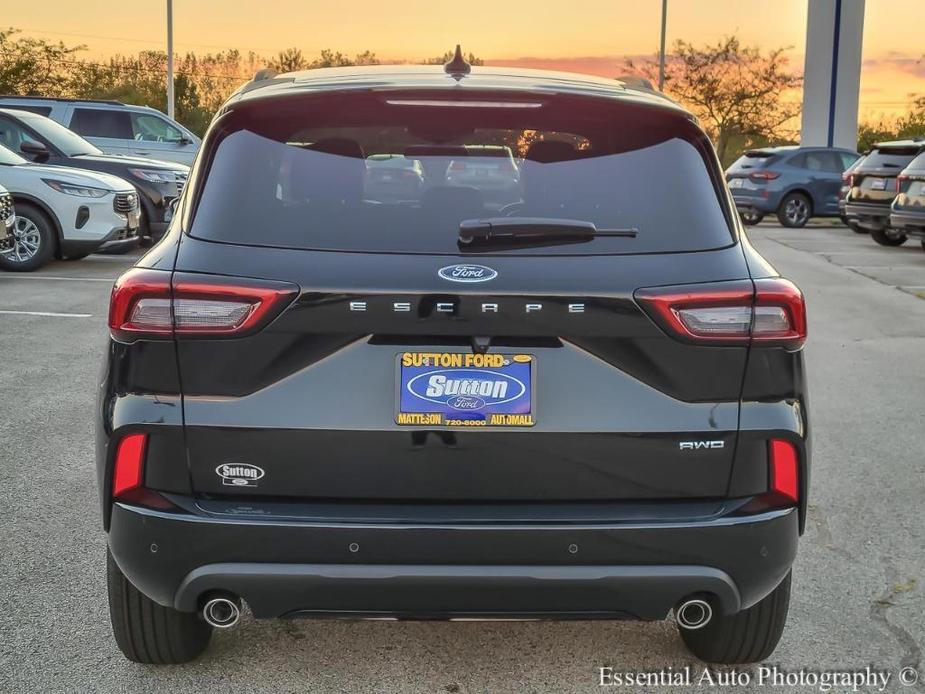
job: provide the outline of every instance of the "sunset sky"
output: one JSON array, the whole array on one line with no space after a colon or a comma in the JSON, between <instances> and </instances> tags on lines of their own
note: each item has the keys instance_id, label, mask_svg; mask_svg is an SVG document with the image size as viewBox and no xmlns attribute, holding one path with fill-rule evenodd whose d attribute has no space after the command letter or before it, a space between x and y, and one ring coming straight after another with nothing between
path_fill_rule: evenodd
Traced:
<instances>
[{"instance_id":1,"label":"sunset sky","mask_svg":"<svg viewBox=\"0 0 925 694\"><path fill-rule=\"evenodd\" d=\"M174 0L175 50L202 52L234 48L269 56L287 47L298 47L309 57L326 48L351 54L371 49L383 62L437 56L459 42L491 64L552 68L611 76L621 73L625 57L655 53L658 47L660 0L571 0L567 2L491 0L444 2L431 0L314 2L302 0L270 0L262 4L241 0ZM90 3L75 3L70 0L47 0L6 4L1 24L22 29L24 34L86 46L85 59L154 48L164 49L166 0L127 3L123 0L94 0ZM925 39L921 31L921 0L867 0L861 99L861 120L904 111L911 94L925 95ZM747 44L771 48L789 45L792 63L802 71L807 2L813 0L669 0L668 42L680 38L697 43L711 42L733 32Z\"/></svg>"}]
</instances>

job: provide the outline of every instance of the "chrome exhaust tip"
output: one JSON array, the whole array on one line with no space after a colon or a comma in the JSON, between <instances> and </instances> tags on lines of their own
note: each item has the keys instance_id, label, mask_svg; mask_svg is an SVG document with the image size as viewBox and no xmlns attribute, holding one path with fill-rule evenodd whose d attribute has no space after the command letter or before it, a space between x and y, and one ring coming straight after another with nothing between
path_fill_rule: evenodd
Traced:
<instances>
[{"instance_id":1,"label":"chrome exhaust tip","mask_svg":"<svg viewBox=\"0 0 925 694\"><path fill-rule=\"evenodd\" d=\"M223 629L232 627L239 621L241 609L239 601L226 597L213 597L204 604L202 611L202 617L210 626Z\"/></svg>"},{"instance_id":2,"label":"chrome exhaust tip","mask_svg":"<svg viewBox=\"0 0 925 694\"><path fill-rule=\"evenodd\" d=\"M679 626L688 630L694 630L699 629L707 625L712 620L713 612L711 605L704 599L696 598L686 600L680 604L676 610L675 617Z\"/></svg>"}]
</instances>

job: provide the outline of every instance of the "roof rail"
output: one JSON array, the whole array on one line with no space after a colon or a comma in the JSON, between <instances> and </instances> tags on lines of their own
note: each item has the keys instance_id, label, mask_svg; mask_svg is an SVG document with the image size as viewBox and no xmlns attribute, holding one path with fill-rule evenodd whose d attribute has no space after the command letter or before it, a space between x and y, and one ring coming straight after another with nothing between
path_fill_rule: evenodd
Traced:
<instances>
[{"instance_id":1,"label":"roof rail","mask_svg":"<svg viewBox=\"0 0 925 694\"><path fill-rule=\"evenodd\" d=\"M54 97L31 95L0 94L0 98L46 101L65 102L74 102L97 103L108 104L127 105L117 100L97 99L72 98L64 97Z\"/></svg>"}]
</instances>

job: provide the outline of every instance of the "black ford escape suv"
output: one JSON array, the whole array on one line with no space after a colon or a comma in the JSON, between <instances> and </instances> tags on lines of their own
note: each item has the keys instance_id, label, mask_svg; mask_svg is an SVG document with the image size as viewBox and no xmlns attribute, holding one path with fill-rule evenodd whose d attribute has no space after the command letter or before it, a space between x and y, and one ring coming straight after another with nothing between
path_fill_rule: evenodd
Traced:
<instances>
[{"instance_id":1,"label":"black ford escape suv","mask_svg":"<svg viewBox=\"0 0 925 694\"><path fill-rule=\"evenodd\" d=\"M130 660L152 663L188 661L206 649L212 629L236 623L244 600L257 617L422 618L664 619L673 610L685 643L701 659L725 663L763 660L775 649L788 613L791 568L805 516L810 457L803 347L806 330L803 296L747 243L709 140L688 113L660 95L611 81L552 73L469 67L459 59L446 66L318 70L256 79L230 98L213 121L167 237L114 284L109 320L110 335L98 417L98 480L108 541L109 598L115 641ZM482 190L475 175L456 185L451 167L464 148L475 172L480 149L508 147L516 160L519 193L503 199ZM365 186L369 158L400 153L421 162L423 181L415 199L379 199Z\"/></svg>"}]
</instances>

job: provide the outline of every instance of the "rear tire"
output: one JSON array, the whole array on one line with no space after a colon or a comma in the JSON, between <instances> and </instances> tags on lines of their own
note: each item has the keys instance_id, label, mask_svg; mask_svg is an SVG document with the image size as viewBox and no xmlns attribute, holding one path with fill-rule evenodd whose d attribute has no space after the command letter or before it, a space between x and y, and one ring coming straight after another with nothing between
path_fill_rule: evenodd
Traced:
<instances>
[{"instance_id":1,"label":"rear tire","mask_svg":"<svg viewBox=\"0 0 925 694\"><path fill-rule=\"evenodd\" d=\"M783 581L766 597L751 607L732 615L715 614L708 624L696 630L679 628L682 639L691 653L705 662L721 664L737 664L758 662L767 659L775 650L784 629L789 608L791 577L789 572Z\"/></svg>"},{"instance_id":2,"label":"rear tire","mask_svg":"<svg viewBox=\"0 0 925 694\"><path fill-rule=\"evenodd\" d=\"M804 195L800 193L789 193L783 198L777 212L778 221L785 227L792 228L803 228L809 220L812 214L812 206L810 200Z\"/></svg>"},{"instance_id":3,"label":"rear tire","mask_svg":"<svg viewBox=\"0 0 925 694\"><path fill-rule=\"evenodd\" d=\"M53 258L56 248L56 233L52 222L45 213L36 206L26 203L16 203L16 217L10 231L14 237L14 249L0 256L0 269L9 271L30 272L38 269Z\"/></svg>"},{"instance_id":4,"label":"rear tire","mask_svg":"<svg viewBox=\"0 0 925 694\"><path fill-rule=\"evenodd\" d=\"M904 233L888 228L885 229L871 230L870 235L873 240L880 245L893 247L902 245L906 242L907 237Z\"/></svg>"},{"instance_id":5,"label":"rear tire","mask_svg":"<svg viewBox=\"0 0 925 694\"><path fill-rule=\"evenodd\" d=\"M126 658L134 662L149 664L176 664L191 661L203 653L211 638L212 628L193 613L182 612L157 604L137 590L122 573L107 549L107 581L111 623L116 643Z\"/></svg>"}]
</instances>

